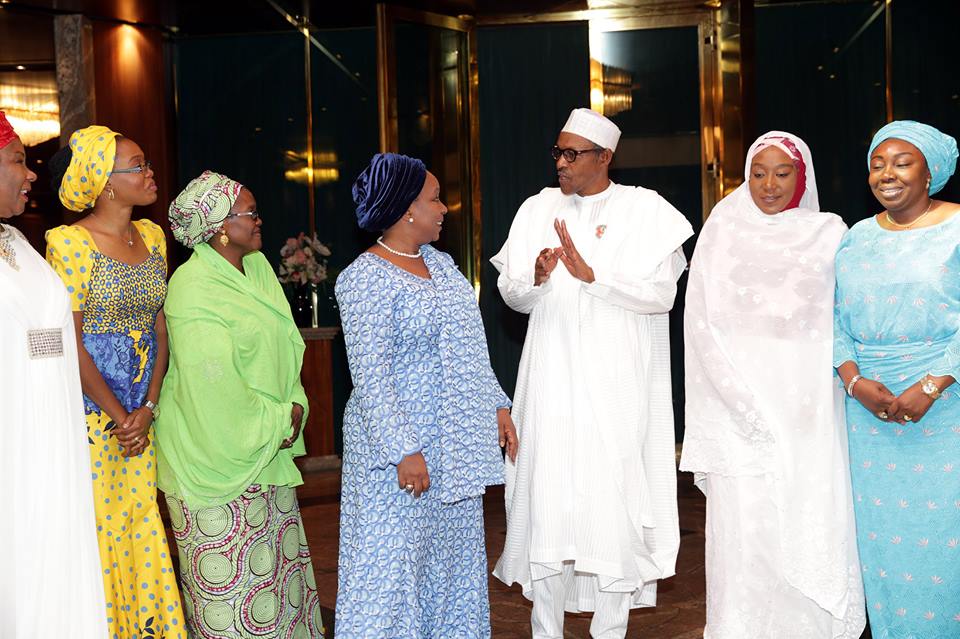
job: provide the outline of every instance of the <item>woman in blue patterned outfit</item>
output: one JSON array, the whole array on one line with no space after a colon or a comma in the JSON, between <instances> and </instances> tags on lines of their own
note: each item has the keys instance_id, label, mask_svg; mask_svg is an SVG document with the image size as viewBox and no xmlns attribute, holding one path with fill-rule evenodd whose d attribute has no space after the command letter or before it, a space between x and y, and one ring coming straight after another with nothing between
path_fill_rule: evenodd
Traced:
<instances>
[{"instance_id":1,"label":"woman in blue patterned outfit","mask_svg":"<svg viewBox=\"0 0 960 639\"><path fill-rule=\"evenodd\" d=\"M513 459L519 446L509 411L510 404L490 367L483 327L472 288L449 257L428 244L438 239L446 209L439 197L439 183L420 160L393 154L377 154L357 180L353 191L360 228L381 234L376 244L357 258L338 278L336 289L354 388L344 416L344 451L336 634L339 639L450 639L490 637L482 498L486 486L503 482L502 446Z\"/></svg>"},{"instance_id":2,"label":"woman in blue patterned outfit","mask_svg":"<svg viewBox=\"0 0 960 639\"><path fill-rule=\"evenodd\" d=\"M847 390L847 418L858 542L871 628L874 639L941 639L960 636L960 398L952 386L960 372L960 205L932 199L954 172L958 154L955 140L930 126L901 120L884 126L873 139L868 156L869 184L884 211L854 225L841 244L836 261L837 285L835 364Z\"/></svg>"}]
</instances>

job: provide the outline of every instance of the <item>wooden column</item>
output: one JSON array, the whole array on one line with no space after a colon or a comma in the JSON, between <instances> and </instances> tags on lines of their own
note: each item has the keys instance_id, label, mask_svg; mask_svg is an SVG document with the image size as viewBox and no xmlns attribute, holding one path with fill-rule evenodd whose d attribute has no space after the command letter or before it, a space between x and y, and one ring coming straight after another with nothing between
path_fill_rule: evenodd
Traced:
<instances>
[{"instance_id":1,"label":"wooden column","mask_svg":"<svg viewBox=\"0 0 960 639\"><path fill-rule=\"evenodd\" d=\"M54 18L57 82L60 110L61 133L60 142L61 146L66 146L73 131L96 123L95 72L93 45L93 27L88 19L78 13L69 15L59 15Z\"/></svg>"},{"instance_id":2,"label":"wooden column","mask_svg":"<svg viewBox=\"0 0 960 639\"><path fill-rule=\"evenodd\" d=\"M165 85L165 64L162 33L157 29L99 21L93 22L97 124L107 126L138 143L144 151L147 159L152 161L158 197L154 204L134 212L134 217L147 217L167 229L167 207L177 192L172 137L171 113Z\"/></svg>"},{"instance_id":3,"label":"wooden column","mask_svg":"<svg viewBox=\"0 0 960 639\"><path fill-rule=\"evenodd\" d=\"M339 331L339 327L319 327L317 328L300 328L301 334L306 344L301 379L310 404L310 412L305 426L304 437L306 448L306 457L298 460L298 464L302 470L309 471L340 467L340 458L335 454L332 370L332 348L333 340Z\"/></svg>"}]
</instances>

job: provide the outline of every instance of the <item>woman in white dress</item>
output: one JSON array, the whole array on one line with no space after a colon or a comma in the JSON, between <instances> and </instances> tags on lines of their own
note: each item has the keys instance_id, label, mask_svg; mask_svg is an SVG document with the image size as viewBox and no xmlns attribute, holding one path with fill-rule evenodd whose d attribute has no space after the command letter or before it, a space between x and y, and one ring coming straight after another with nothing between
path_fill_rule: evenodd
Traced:
<instances>
[{"instance_id":1,"label":"woman in white dress","mask_svg":"<svg viewBox=\"0 0 960 639\"><path fill-rule=\"evenodd\" d=\"M834 256L847 227L838 216L820 211L812 158L805 142L790 134L774 131L761 136L748 151L745 182L717 204L703 228L691 264L684 322L686 393L686 429L680 469L695 472L696 485L707 495L706 540L707 615L704 639L776 638L781 639L857 639L865 626L864 598L856 548L841 388L832 375Z\"/></svg>"},{"instance_id":2,"label":"woman in white dress","mask_svg":"<svg viewBox=\"0 0 960 639\"><path fill-rule=\"evenodd\" d=\"M106 615L93 508L90 467L73 322L69 299L61 280L16 228L2 222L23 212L35 174L27 168L24 146L0 111L0 363L0 480L4 489L3 522L0 526L0 549L9 554L0 572L0 638L25 639L61 637L106 638Z\"/></svg>"}]
</instances>

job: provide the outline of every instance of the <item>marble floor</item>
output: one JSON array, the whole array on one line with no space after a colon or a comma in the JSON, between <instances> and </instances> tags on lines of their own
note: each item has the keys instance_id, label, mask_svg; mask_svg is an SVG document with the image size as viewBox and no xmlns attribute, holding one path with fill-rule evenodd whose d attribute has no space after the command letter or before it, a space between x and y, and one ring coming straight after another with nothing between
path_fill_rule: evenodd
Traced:
<instances>
[{"instance_id":1,"label":"marble floor","mask_svg":"<svg viewBox=\"0 0 960 639\"><path fill-rule=\"evenodd\" d=\"M677 476L681 535L681 543L676 576L660 583L658 607L632 611L627 637L631 639L701 639L705 615L704 544L705 503L701 493L693 486L691 474L681 473ZM319 596L327 629L327 639L335 637L333 613L336 599L340 477L339 470L304 473L305 484L298 489L300 506L313 559ZM491 618L493 639L516 639L529 637L530 604L522 595L518 586L509 588L491 576L490 581ZM502 486L488 490L485 502L487 552L491 570L502 548L506 530ZM589 639L589 615L568 615L565 624L565 639ZM870 639L869 631L860 639Z\"/></svg>"}]
</instances>

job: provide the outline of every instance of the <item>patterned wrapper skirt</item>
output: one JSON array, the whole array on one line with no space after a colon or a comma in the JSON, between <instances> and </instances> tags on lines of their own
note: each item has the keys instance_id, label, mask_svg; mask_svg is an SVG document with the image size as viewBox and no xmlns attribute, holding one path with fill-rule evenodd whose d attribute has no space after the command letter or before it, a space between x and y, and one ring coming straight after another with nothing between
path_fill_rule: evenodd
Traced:
<instances>
[{"instance_id":1,"label":"patterned wrapper skirt","mask_svg":"<svg viewBox=\"0 0 960 639\"><path fill-rule=\"evenodd\" d=\"M179 554L183 604L189 629L196 639L244 638L323 639L323 629L312 564L294 488L253 485L228 505L191 509L176 497L166 497Z\"/></svg>"}]
</instances>

